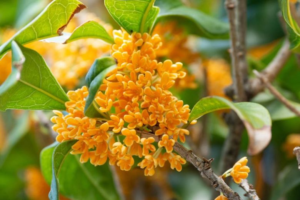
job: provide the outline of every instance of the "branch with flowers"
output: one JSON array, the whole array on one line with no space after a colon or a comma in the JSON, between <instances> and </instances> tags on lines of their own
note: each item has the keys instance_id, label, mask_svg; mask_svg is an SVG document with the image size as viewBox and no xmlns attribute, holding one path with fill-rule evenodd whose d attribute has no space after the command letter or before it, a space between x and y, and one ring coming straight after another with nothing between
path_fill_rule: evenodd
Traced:
<instances>
[{"instance_id":1,"label":"branch with flowers","mask_svg":"<svg viewBox=\"0 0 300 200\"><path fill-rule=\"evenodd\" d=\"M238 102L234 103L224 98L213 96L200 99L192 109L171 92L171 88L175 85L177 81L186 78L187 73L181 62L174 62L168 59L159 60L157 56L159 50L163 44L160 36L151 32L156 24L174 14L172 12L158 16L159 8L155 6L153 0L146 1L136 6L132 6L133 1L127 1L105 0L105 6L113 18L120 26L120 30L114 30L111 35L99 22L87 22L79 27L65 40L64 36L59 37L73 15L85 7L82 3L76 0L55 0L33 21L17 33L6 43L0 47L0 56L11 50L13 70L10 76L0 89L0 109L54 110L55 115L51 119L53 129L57 134L56 143L46 148L42 154L42 160L48 160L45 172L52 179L50 195L50 199L58 199L60 186L63 182L60 176L61 168L69 154L73 154L72 158L81 169L88 163L108 171L108 164L117 166L124 172L138 167L144 170L144 176L154 176L158 167L163 167L169 162L170 168L182 172L182 167L187 161L195 167L203 178L209 182L213 189L220 192L218 199L240 199L240 196L225 183L224 179L232 175L233 181L243 188L248 196L254 199L258 198L255 191L246 181L250 169L246 165L248 161L245 157L227 168L225 173L220 177L213 172L211 165L213 159L208 159L197 156L197 152L190 151L182 145L189 134L188 126L195 124L197 119L204 115L215 111L232 110L235 114L235 121L242 129L246 128L249 136L248 154L253 155L258 154L267 146L271 139L271 120L268 111L262 106L256 103L244 102L243 80L238 65L234 65L236 76L235 92L238 96ZM54 36L59 36L53 39L64 39L64 43L70 43L79 39L92 37L102 40L110 47L110 55L97 59L88 72L86 78L86 85L76 90L70 90L66 94L49 69L43 58L36 52L23 46L24 44ZM212 21L221 27L217 32L206 25L192 19L194 23L206 27L201 27L203 36L221 38L228 36L228 30L221 23ZM245 61L245 54L239 57L238 48L242 48L244 52L246 47L239 47L238 41L232 41L234 46L232 54L234 64ZM102 198L107 198L107 193L93 183ZM58 18L48 18L48 16L60 15L65 12L65 17ZM44 32L38 27L41 23L48 27ZM228 7L231 15L235 16L231 6L229 2ZM83 169L84 174L95 168ZM118 199L117 191L112 190L116 197ZM32 36L32 29L38 34ZM36 74L31 72L34 70L41 72ZM185 7L177 9L190 10ZM190 19L187 12L185 18ZM67 84L69 88L74 84ZM91 179L91 175L86 175ZM242 56L243 60L239 61Z\"/></svg>"}]
</instances>

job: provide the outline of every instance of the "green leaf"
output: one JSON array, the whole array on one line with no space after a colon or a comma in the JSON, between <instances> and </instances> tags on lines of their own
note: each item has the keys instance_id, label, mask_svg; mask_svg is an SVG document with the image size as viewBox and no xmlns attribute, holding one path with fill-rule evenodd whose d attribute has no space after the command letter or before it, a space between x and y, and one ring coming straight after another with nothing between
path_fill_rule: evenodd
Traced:
<instances>
[{"instance_id":1,"label":"green leaf","mask_svg":"<svg viewBox=\"0 0 300 200\"><path fill-rule=\"evenodd\" d=\"M291 10L290 6L294 3L290 3L290 1L288 0L281 0L281 8L283 17L288 26L287 29L288 34L291 45L290 47L293 51L298 52L300 52L300 28L295 19L293 18L299 16L292 16L294 15L291 11Z\"/></svg>"},{"instance_id":2,"label":"green leaf","mask_svg":"<svg viewBox=\"0 0 300 200\"><path fill-rule=\"evenodd\" d=\"M76 29L74 31L71 35L65 42L66 43L68 43L79 39L86 38L95 38L100 39L108 43L113 44L114 44L114 40L108 33L104 28L104 27L97 22L93 21L89 21L80 26Z\"/></svg>"},{"instance_id":3,"label":"green leaf","mask_svg":"<svg viewBox=\"0 0 300 200\"><path fill-rule=\"evenodd\" d=\"M52 175L52 170L59 169L57 172L58 183L60 192L65 196L74 199L87 199L91 200L104 199L116 200L120 199L115 187L112 174L109 167L108 163L104 164L105 165L95 167L89 163L82 164L79 160L79 157L68 153L71 149L71 145L73 141L70 141L59 144L56 143L44 149L41 154L41 168L47 182L50 183ZM53 169L51 168L53 160L55 163ZM51 155L55 156L52 159Z\"/></svg>"},{"instance_id":4,"label":"green leaf","mask_svg":"<svg viewBox=\"0 0 300 200\"><path fill-rule=\"evenodd\" d=\"M293 163L285 167L280 173L278 177L278 179L275 185L272 190L271 199L272 200L277 200L281 199L290 191L294 188L300 185L300 172L297 166L297 164L298 163L294 162Z\"/></svg>"},{"instance_id":5,"label":"green leaf","mask_svg":"<svg viewBox=\"0 0 300 200\"><path fill-rule=\"evenodd\" d=\"M104 2L107 9L110 14L119 25L123 28L129 33L136 32L142 33L146 32L150 32L157 15L159 12L159 7L153 7L155 0L128 0L124 1L116 0L105 0Z\"/></svg>"},{"instance_id":6,"label":"green leaf","mask_svg":"<svg viewBox=\"0 0 300 200\"><path fill-rule=\"evenodd\" d=\"M18 32L8 41L1 46L0 47L0 58L8 51L10 50L11 46L11 42L14 40L21 44L25 44L34 41L60 35L74 14L86 7L83 4L77 0L53 0L43 11L40 15L39 15L30 23Z\"/></svg>"},{"instance_id":7,"label":"green leaf","mask_svg":"<svg viewBox=\"0 0 300 200\"><path fill-rule=\"evenodd\" d=\"M64 142L60 144L57 145L54 150L52 156L52 174L51 189L49 193L49 199L54 200L58 200L59 198L58 185L57 178L56 178L58 175L61 167L67 155L69 155L70 152L72 148L71 147L78 141L72 140L70 141Z\"/></svg>"},{"instance_id":8,"label":"green leaf","mask_svg":"<svg viewBox=\"0 0 300 200\"><path fill-rule=\"evenodd\" d=\"M293 112L291 111L284 105L279 101L277 100L275 100L266 105L266 107L270 113L272 120L282 120L292 118L298 116ZM299 111L300 111L300 104L292 101L289 101L294 107L295 108Z\"/></svg>"},{"instance_id":9,"label":"green leaf","mask_svg":"<svg viewBox=\"0 0 300 200\"><path fill-rule=\"evenodd\" d=\"M4 83L5 86L9 85L9 87L4 89L0 89L4 93L0 93L0 110L12 109L47 110L65 110L65 102L68 101L68 98L63 90L56 80L53 76L50 70L41 56L36 52L30 49L20 46L20 48L25 58L25 61L21 70L21 76L19 77L14 76L18 80L13 84L10 83L16 80L9 78L9 83ZM12 73L16 73L14 69Z\"/></svg>"},{"instance_id":10,"label":"green leaf","mask_svg":"<svg viewBox=\"0 0 300 200\"><path fill-rule=\"evenodd\" d=\"M95 97L102 83L108 72L112 71L116 68L116 64L114 59L110 57L102 57L104 58L97 59L89 71L86 77L86 81L89 87L89 94L86 101L85 110L85 115L92 118L94 117L98 117L102 118L106 116L97 108L99 107L94 100Z\"/></svg>"},{"instance_id":11,"label":"green leaf","mask_svg":"<svg viewBox=\"0 0 300 200\"><path fill-rule=\"evenodd\" d=\"M155 23L156 24L162 21L169 20L176 20L179 24L184 26L190 33L203 37L214 39L229 39L229 27L228 23L225 23L220 21L205 14L198 10L184 6L181 2L177 1L167 2L163 0L159 0L155 3L161 8L161 12L159 14Z\"/></svg>"},{"instance_id":12,"label":"green leaf","mask_svg":"<svg viewBox=\"0 0 300 200\"><path fill-rule=\"evenodd\" d=\"M249 138L249 142L248 153L253 155L258 153L262 150L267 146L271 139L271 118L267 110L262 106L256 103L247 102L237 103L233 103L224 98L213 96L215 97L209 97L203 98L196 103L191 112L190 116L189 121L195 120L208 113L220 110L233 109L243 122L248 132Z\"/></svg>"},{"instance_id":13,"label":"green leaf","mask_svg":"<svg viewBox=\"0 0 300 200\"><path fill-rule=\"evenodd\" d=\"M114 58L110 57L101 57L103 58L96 59L91 67L88 72L85 79L86 82L88 87L90 87L90 85L95 78L105 69L111 66L116 65L116 62Z\"/></svg>"}]
</instances>

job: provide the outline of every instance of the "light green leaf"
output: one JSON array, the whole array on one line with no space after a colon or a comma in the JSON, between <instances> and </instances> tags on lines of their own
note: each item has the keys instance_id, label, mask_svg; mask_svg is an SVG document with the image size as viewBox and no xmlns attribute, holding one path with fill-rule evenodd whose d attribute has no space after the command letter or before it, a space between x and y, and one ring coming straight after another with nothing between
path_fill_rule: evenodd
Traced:
<instances>
[{"instance_id":1,"label":"light green leaf","mask_svg":"<svg viewBox=\"0 0 300 200\"><path fill-rule=\"evenodd\" d=\"M295 19L293 18L299 16L293 16L293 14L290 7L293 3L289 3L291 2L288 0L281 0L281 8L283 17L288 26L287 29L288 34L291 46L290 48L294 51L296 52L300 52L300 28Z\"/></svg>"},{"instance_id":2,"label":"light green leaf","mask_svg":"<svg viewBox=\"0 0 300 200\"><path fill-rule=\"evenodd\" d=\"M65 102L68 101L68 98L63 90L56 80L53 76L50 70L41 56L36 52L30 49L20 46L20 48L26 60L21 71L21 76L17 80L16 84L10 84L10 88L6 88L4 92L0 94L0 110L12 109L47 110L65 110ZM9 81L14 81L12 80L6 80Z\"/></svg>"},{"instance_id":3,"label":"light green leaf","mask_svg":"<svg viewBox=\"0 0 300 200\"><path fill-rule=\"evenodd\" d=\"M233 103L224 98L213 96L215 97L209 97L203 98L196 103L191 112L189 120L190 121L197 119L206 114L214 111L230 109L234 110L243 122L248 132L249 138L249 142L248 153L253 155L258 153L266 147L270 141L271 137L271 118L267 110L262 106L256 103L247 102L237 103Z\"/></svg>"},{"instance_id":4,"label":"light green leaf","mask_svg":"<svg viewBox=\"0 0 300 200\"><path fill-rule=\"evenodd\" d=\"M114 59L111 57L102 57L104 58L97 59L89 71L86 77L86 81L89 87L89 94L86 101L85 110L85 115L92 118L95 117L102 118L106 116L99 110L97 103L94 100L95 97L102 83L108 72L112 71L116 68L116 64Z\"/></svg>"},{"instance_id":5,"label":"light green leaf","mask_svg":"<svg viewBox=\"0 0 300 200\"><path fill-rule=\"evenodd\" d=\"M156 5L160 6L161 11L159 14L155 23L156 24L162 21L169 20L177 20L178 24L184 26L191 34L200 35L198 36L214 39L225 39L229 38L229 27L228 23L225 23L220 21L205 14L198 10L184 6L182 3L176 0L167 2L163 0L157 0Z\"/></svg>"},{"instance_id":6,"label":"light green leaf","mask_svg":"<svg viewBox=\"0 0 300 200\"><path fill-rule=\"evenodd\" d=\"M266 105L266 107L270 113L272 120L282 120L292 118L298 116L293 112L291 111L279 101L278 100L274 100ZM300 112L300 104L295 102L289 101L294 107L295 108Z\"/></svg>"},{"instance_id":7,"label":"light green leaf","mask_svg":"<svg viewBox=\"0 0 300 200\"><path fill-rule=\"evenodd\" d=\"M52 161L56 162L53 169L59 169L57 172L58 183L60 192L65 196L74 199L85 199L94 200L103 199L116 200L120 199L115 187L112 175L108 163L104 164L105 165L95 167L89 163L82 164L79 160L79 157L68 153L71 149L71 141L58 144L56 143L44 149L41 154L41 168L44 176L47 182L51 182L52 172ZM53 159L50 155L54 155Z\"/></svg>"},{"instance_id":8,"label":"light green leaf","mask_svg":"<svg viewBox=\"0 0 300 200\"><path fill-rule=\"evenodd\" d=\"M14 40L21 44L25 44L34 41L56 36L61 35L61 33L75 13L79 12L81 10L86 7L82 3L77 0L54 0L46 7L40 15L39 15L30 23L18 32L8 41L1 46L0 47L0 58L8 51L10 50L11 46L11 42Z\"/></svg>"},{"instance_id":9,"label":"light green leaf","mask_svg":"<svg viewBox=\"0 0 300 200\"><path fill-rule=\"evenodd\" d=\"M100 39L108 43L113 44L114 44L114 40L108 33L104 28L104 27L97 22L93 21L89 21L80 26L76 29L74 31L71 35L65 42L66 43L68 43L79 39L86 38L95 38Z\"/></svg>"},{"instance_id":10,"label":"light green leaf","mask_svg":"<svg viewBox=\"0 0 300 200\"><path fill-rule=\"evenodd\" d=\"M157 15L159 11L159 7L153 7L155 0L105 0L105 5L108 11L117 23L129 33L136 32L144 33L145 32L150 32Z\"/></svg>"}]
</instances>

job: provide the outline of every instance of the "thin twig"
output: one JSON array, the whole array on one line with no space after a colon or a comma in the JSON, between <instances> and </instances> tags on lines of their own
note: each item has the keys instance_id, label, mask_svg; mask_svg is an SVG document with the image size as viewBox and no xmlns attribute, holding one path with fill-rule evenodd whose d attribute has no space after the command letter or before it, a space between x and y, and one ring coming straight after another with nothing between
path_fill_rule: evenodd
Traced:
<instances>
[{"instance_id":1,"label":"thin twig","mask_svg":"<svg viewBox=\"0 0 300 200\"><path fill-rule=\"evenodd\" d=\"M283 104L291 111L296 114L296 115L300 117L300 113L286 98L282 95L280 93L276 88L272 86L267 78L258 72L259 71L253 70L254 74L260 79L272 94Z\"/></svg>"},{"instance_id":2,"label":"thin twig","mask_svg":"<svg viewBox=\"0 0 300 200\"><path fill-rule=\"evenodd\" d=\"M235 192L226 184L222 178L216 175L213 171L211 167L211 163L214 159L207 159L198 157L198 156L191 151L186 149L185 147L180 144L180 143L176 142L173 148L179 155L185 159L190 163L199 171L201 176L210 183L213 188L218 191L223 193L225 196L231 200L240 200L240 199L239 195ZM157 136L148 132L142 131L137 131L141 136L141 137L146 138L153 137L158 142L160 138Z\"/></svg>"},{"instance_id":3,"label":"thin twig","mask_svg":"<svg viewBox=\"0 0 300 200\"><path fill-rule=\"evenodd\" d=\"M50 121L43 111L38 110L38 111L35 112L39 120L40 124L48 130L54 140L56 139L57 133L54 131L53 131L51 122Z\"/></svg>"},{"instance_id":4,"label":"thin twig","mask_svg":"<svg viewBox=\"0 0 300 200\"><path fill-rule=\"evenodd\" d=\"M244 9L247 8L243 5L239 5L247 2L244 0L238 0L240 1L232 0L226 0L225 4L227 9L230 27L231 47L230 51L231 55L231 61L233 70L232 71L233 77L234 99L237 101L242 101L246 100L246 95L244 89L244 82L245 70L247 70L246 54L245 47L245 39L244 39L246 32L244 22L246 17L242 16L246 14L244 10L243 14L242 11L238 12L240 7Z\"/></svg>"},{"instance_id":5,"label":"thin twig","mask_svg":"<svg viewBox=\"0 0 300 200\"><path fill-rule=\"evenodd\" d=\"M263 70L261 74L270 82L272 82L284 66L284 65L291 54L290 48L289 50L290 45L289 41L286 39L275 57L272 61L266 68L267 69ZM261 79L257 77L249 82L247 90L250 94L252 98L253 97L260 92L265 88L264 84L262 84L262 80Z\"/></svg>"},{"instance_id":6,"label":"thin twig","mask_svg":"<svg viewBox=\"0 0 300 200\"><path fill-rule=\"evenodd\" d=\"M242 189L246 191L246 192L245 196L250 198L252 200L260 200L260 199L257 194L255 189L254 189L253 185L249 184L247 179L244 179L239 185Z\"/></svg>"},{"instance_id":7,"label":"thin twig","mask_svg":"<svg viewBox=\"0 0 300 200\"><path fill-rule=\"evenodd\" d=\"M289 48L290 46L288 39L285 39L283 44L275 57L272 61L261 73L267 78L269 82L272 82L281 70L291 54L291 52ZM248 82L245 87L248 99L250 99L255 96L259 93L264 90L265 87L260 78L255 78L253 79L248 81ZM231 86L227 88L226 87L225 92L227 96L232 97L233 95L234 88Z\"/></svg>"},{"instance_id":8,"label":"thin twig","mask_svg":"<svg viewBox=\"0 0 300 200\"><path fill-rule=\"evenodd\" d=\"M300 171L300 147L295 147L293 151L294 154L296 155L298 163L298 168Z\"/></svg>"},{"instance_id":9,"label":"thin twig","mask_svg":"<svg viewBox=\"0 0 300 200\"><path fill-rule=\"evenodd\" d=\"M245 91L244 85L248 80L248 76L246 54L246 16L247 12L246 7L246 0L226 0L226 6L230 25L231 47L231 54L233 73L233 99L237 101L246 101L247 97ZM240 149L241 140L242 134L244 130L244 126L242 122L237 115L233 112L226 115L225 120L229 127L229 134L227 138L222 152L222 156L220 164L220 172L226 171L228 169L233 166L237 159ZM230 179L225 182L229 183Z\"/></svg>"}]
</instances>

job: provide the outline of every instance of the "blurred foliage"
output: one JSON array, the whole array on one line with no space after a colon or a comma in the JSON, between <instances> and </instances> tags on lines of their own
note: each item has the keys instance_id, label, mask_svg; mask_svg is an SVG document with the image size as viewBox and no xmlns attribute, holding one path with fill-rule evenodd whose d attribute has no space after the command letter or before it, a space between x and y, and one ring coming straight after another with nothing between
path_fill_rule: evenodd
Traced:
<instances>
[{"instance_id":1,"label":"blurred foliage","mask_svg":"<svg viewBox=\"0 0 300 200\"><path fill-rule=\"evenodd\" d=\"M231 83L228 51L230 44L228 37L227 14L224 8L224 0L197 0L169 1L157 0L156 4L161 7L160 19L155 24L153 32L160 35L165 44L157 54L161 62L169 58L177 62L182 61L189 78L177 83L171 92L192 108L200 98L209 95L225 96L223 89ZM191 165L185 165L181 173L163 169L157 173L164 176L145 178L139 168L134 168L134 173L130 175L113 170L107 164L100 167L95 167L89 163L80 164L78 156L67 155L58 175L60 193L71 199L99 199L104 194L118 200L118 191L125 188L125 193L130 193L130 199L148 199L145 194L156 194L155 199L164 199L166 194L181 199L211 199L212 189L199 177L199 173ZM42 149L54 141L53 137L35 112L5 111L0 118L0 199L11 200L35 199L28 190L27 170L33 167L39 171L41 165L45 180L50 186L51 180L51 165L52 151L46 156L48 164L40 163L40 154ZM297 139L300 134L299 119L285 107L267 90L251 100L264 106L269 110L272 120L272 139L268 147L261 154L249 158L251 171L249 179L255 187L261 198L275 200L284 198L294 200L299 199L300 177L295 158L291 153L292 147L300 144ZM253 78L252 69L262 71L276 55L281 46L284 33L278 15L281 11L280 4L284 1L266 0L248 0L247 5L247 40L249 73ZM68 89L75 89L85 84L83 78L94 61L104 55L109 54L109 46L94 40L86 39L65 45L39 42L32 44L33 48L42 55L59 83ZM199 121L191 131L191 138L186 145L190 148L196 145L201 153L206 151L208 157L216 158L212 166L219 175L218 167L223 145L228 133L228 129L222 117L225 112L216 112ZM15 0L5 1L1 0L0 5L0 43L4 43L3 35L12 29L17 30L30 22L50 2L45 0ZM297 54L292 54L274 83L275 87L300 110L300 69ZM82 2L101 19L101 24L111 36L112 27L119 28L105 8L103 1L83 0ZM71 32L78 26L89 20L97 21L95 16L88 19L77 14L76 22L71 21L65 32ZM5 70L11 70L11 57L8 53L0 62L1 69L0 81L4 80ZM245 156L249 141L245 130L243 136L240 156ZM298 37L294 29L290 27L288 31L291 41L297 46ZM120 186L114 184L112 175L119 176L122 181ZM41 194L46 200L48 192ZM86 190L92 190L88 198ZM161 183L165 184L166 188L161 188ZM47 118L53 114L46 113ZM242 195L241 190L234 188ZM220 26L211 26L215 23ZM283 16L287 20L284 11ZM50 189L48 185L46 192Z\"/></svg>"}]
</instances>

